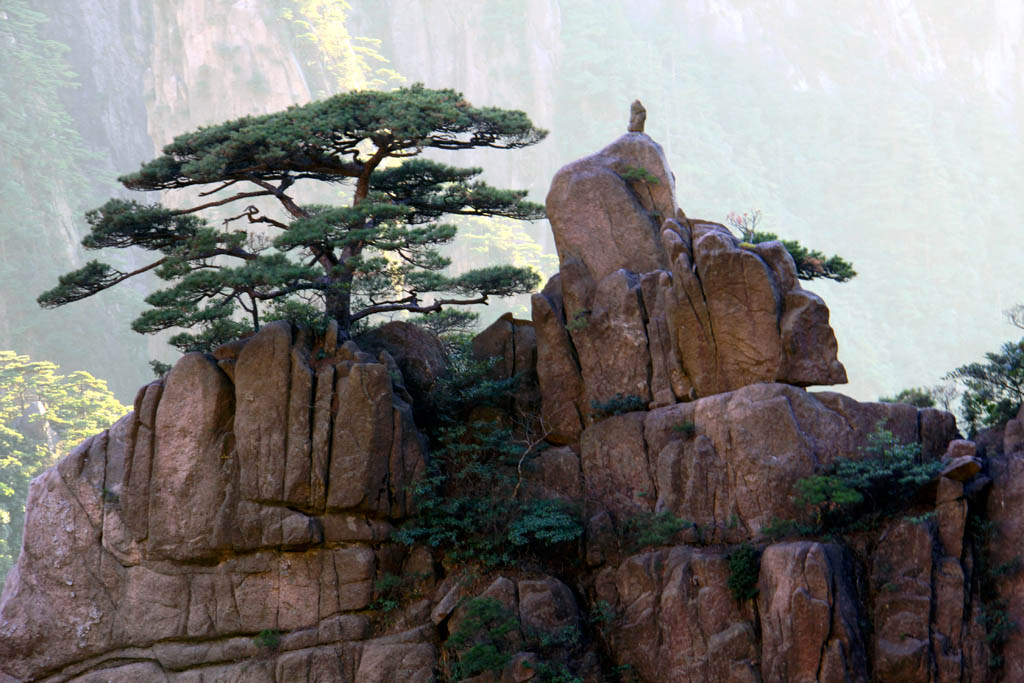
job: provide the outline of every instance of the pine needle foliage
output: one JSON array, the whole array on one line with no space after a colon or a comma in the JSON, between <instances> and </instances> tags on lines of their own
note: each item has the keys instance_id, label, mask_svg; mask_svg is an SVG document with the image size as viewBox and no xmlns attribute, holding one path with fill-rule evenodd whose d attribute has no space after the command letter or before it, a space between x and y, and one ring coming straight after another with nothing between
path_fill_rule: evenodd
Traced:
<instances>
[{"instance_id":1,"label":"pine needle foliage","mask_svg":"<svg viewBox=\"0 0 1024 683\"><path fill-rule=\"evenodd\" d=\"M145 192L201 188L199 204L177 209L114 198L86 215L90 229L82 244L90 250L142 247L153 259L130 273L96 260L60 277L57 286L38 297L45 308L81 300L148 272L169 283L145 299L151 307L133 322L133 329L146 334L174 328L188 330L173 337L172 344L183 350L207 349L260 326L270 307L287 310L298 304L313 307L347 334L352 325L374 314L404 311L423 314L532 291L540 282L534 269L498 264L450 276L443 273L450 262L438 249L455 238L456 227L443 221L448 216L496 216L524 221L544 218L543 207L525 200L526 191L494 188L479 179L481 168L458 168L418 156L429 150L516 149L537 143L547 135L519 111L473 107L454 90L431 90L418 85L388 92L354 91L264 116L249 116L181 135L163 149L164 154L119 180L129 189ZM311 181L351 186L351 201L343 206L301 205L289 194L297 183ZM272 214L249 203L258 198L275 199L280 211ZM222 206L234 213L217 226L204 217Z\"/></svg>"},{"instance_id":2,"label":"pine needle foliage","mask_svg":"<svg viewBox=\"0 0 1024 683\"><path fill-rule=\"evenodd\" d=\"M879 427L870 436L862 458L839 458L818 474L798 480L796 484L796 502L811 513L814 525L821 532L839 532L856 529L872 520L892 515L905 507L919 488L941 472L942 464L936 460L927 461L920 458L920 443L901 444L890 431Z\"/></svg>"},{"instance_id":3,"label":"pine needle foliage","mask_svg":"<svg viewBox=\"0 0 1024 683\"><path fill-rule=\"evenodd\" d=\"M980 429L1001 424L1014 417L1024 401L1024 339L1016 342L1005 342L998 352L985 353L985 361L972 363L959 367L947 375L945 379L955 380L964 386L961 404L963 415L968 426L969 436L973 437Z\"/></svg>"},{"instance_id":4,"label":"pine needle foliage","mask_svg":"<svg viewBox=\"0 0 1024 683\"><path fill-rule=\"evenodd\" d=\"M424 544L438 550L450 565L472 564L489 568L523 564L573 546L583 533L577 509L563 500L527 499L520 495L517 464L535 453L506 420L474 417L479 409L498 410L514 387L517 379L489 380L490 363L472 360L469 338L463 338L450 352L448 372L428 400L423 410L432 417L426 422L431 443L431 459L427 475L418 482L415 489L416 515L394 533L393 540L408 545Z\"/></svg>"}]
</instances>

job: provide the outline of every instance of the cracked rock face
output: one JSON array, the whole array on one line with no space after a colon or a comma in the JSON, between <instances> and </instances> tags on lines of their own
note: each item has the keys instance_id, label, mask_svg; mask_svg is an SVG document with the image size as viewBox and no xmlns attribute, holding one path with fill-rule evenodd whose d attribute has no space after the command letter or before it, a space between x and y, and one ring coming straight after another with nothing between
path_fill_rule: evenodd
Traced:
<instances>
[{"instance_id":1,"label":"cracked rock face","mask_svg":"<svg viewBox=\"0 0 1024 683\"><path fill-rule=\"evenodd\" d=\"M995 437L963 442L950 413L895 403L862 403L833 392L810 393L801 387L845 380L824 303L798 286L792 261L780 243L741 246L722 226L688 219L675 209L673 179L659 147L639 132L561 171L548 200L561 260L560 271L533 300L533 323L504 316L473 340L473 357L490 362L492 379L517 378L507 400L488 408L489 419L536 417L552 446L526 453L516 466L524 501L561 501L580 511L584 534L551 564L484 570L449 565L427 547L406 548L389 539L394 528L415 513L410 489L426 468L425 444L413 422L412 408L446 370L439 340L405 323L390 323L360 342L337 343L336 328L316 348L287 323L271 323L251 338L183 357L165 379L141 388L132 413L83 443L32 482L22 551L0 597L0 681L348 682L428 681L486 633L458 644L449 637L471 621L470 600L484 597L499 602L507 661L471 681L538 681L543 665L566 664L581 680L694 681L987 681L995 650L984 626L996 607L1020 623L1024 608L1024 573L988 578L967 518L983 508L993 524L990 566L1014 562L1024 527L1024 412ZM842 458L864 457L870 435L880 426L945 466L901 514L841 538L774 538L766 527L802 515L791 495L797 481ZM1024 631L1002 633L1007 681L1024 677ZM378 606L380 579L391 576L417 582L388 615ZM738 543L761 559L731 567ZM616 395L629 412L592 408ZM743 577L742 600L732 594L734 574Z\"/></svg>"},{"instance_id":2,"label":"cracked rock face","mask_svg":"<svg viewBox=\"0 0 1024 683\"><path fill-rule=\"evenodd\" d=\"M570 163L555 174L546 202L560 261L560 274L532 301L538 341L538 370L546 416L555 430L555 440L571 443L590 421L590 404L606 401L618 394L638 397L654 407L730 391L753 383L780 382L799 386L845 384L845 370L837 358L837 345L824 301L799 286L793 261L780 242L744 245L720 224L687 218L676 206L674 178L660 146L643 133L629 133L594 155Z\"/></svg>"},{"instance_id":3,"label":"cracked rock face","mask_svg":"<svg viewBox=\"0 0 1024 683\"><path fill-rule=\"evenodd\" d=\"M26 681L50 674L63 679L98 668L115 680L164 680L168 673L221 662L230 680L270 680L293 667L358 674L372 671L414 680L429 680L435 647L420 636L409 636L408 642L375 644L368 636L365 616L351 614L370 605L376 574L393 560L379 546L394 522L408 514L409 487L425 466L424 444L413 423L410 406L394 394L388 368L348 343L331 356L314 359L287 323L273 323L243 344L219 350L214 358L196 352L182 357L166 378L141 389L134 410L108 430L89 439L32 483L23 552L7 581L0 608L0 671ZM264 631L292 634L278 663L229 664L242 657L262 655L252 636ZM112 668L120 660L146 660Z\"/></svg>"}]
</instances>

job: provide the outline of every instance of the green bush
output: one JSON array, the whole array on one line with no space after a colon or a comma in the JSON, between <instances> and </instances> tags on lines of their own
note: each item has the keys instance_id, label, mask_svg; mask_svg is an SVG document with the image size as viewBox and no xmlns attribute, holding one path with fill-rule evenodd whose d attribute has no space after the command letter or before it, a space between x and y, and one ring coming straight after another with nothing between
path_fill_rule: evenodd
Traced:
<instances>
[{"instance_id":1,"label":"green bush","mask_svg":"<svg viewBox=\"0 0 1024 683\"><path fill-rule=\"evenodd\" d=\"M566 656L578 651L583 637L576 626L568 626L553 632L539 631L524 627L516 616L498 600L486 597L476 597L465 603L465 615L443 646L450 654L450 671L454 680L461 680L487 672L501 673L515 652L522 650L536 653L537 659L533 666L534 674L532 679L538 683L580 683L581 679L572 674L565 660Z\"/></svg>"},{"instance_id":2,"label":"green bush","mask_svg":"<svg viewBox=\"0 0 1024 683\"><path fill-rule=\"evenodd\" d=\"M613 397L605 401L599 401L595 400L591 401L591 417L597 420L625 413L647 410L647 402L639 396L616 393Z\"/></svg>"},{"instance_id":3,"label":"green bush","mask_svg":"<svg viewBox=\"0 0 1024 683\"><path fill-rule=\"evenodd\" d=\"M410 574L398 575L390 573L385 573L374 582L374 591L375 597L369 608L386 615L400 607L404 601L421 597L415 583L429 575Z\"/></svg>"},{"instance_id":4,"label":"green bush","mask_svg":"<svg viewBox=\"0 0 1024 683\"><path fill-rule=\"evenodd\" d=\"M1004 343L999 352L985 353L986 361L962 366L949 373L945 378L960 382L965 389L961 399L962 414L968 427L968 433L971 438L981 429L1004 423L1015 416L1024 400L1024 338L1020 341Z\"/></svg>"},{"instance_id":5,"label":"green bush","mask_svg":"<svg viewBox=\"0 0 1024 683\"><path fill-rule=\"evenodd\" d=\"M281 637L280 631L273 629L267 629L259 632L253 639L256 646L270 650L275 651L280 647Z\"/></svg>"},{"instance_id":6,"label":"green bush","mask_svg":"<svg viewBox=\"0 0 1024 683\"><path fill-rule=\"evenodd\" d=\"M796 502L811 512L814 522L820 531L841 531L856 529L866 521L892 515L905 507L914 493L942 470L940 461L920 461L920 445L916 443L900 444L890 432L879 427L869 438L869 444L864 450L868 456L858 459L838 458L821 473L798 480L795 487L797 492Z\"/></svg>"},{"instance_id":7,"label":"green bush","mask_svg":"<svg viewBox=\"0 0 1024 683\"><path fill-rule=\"evenodd\" d=\"M618 175L624 180L628 182L643 182L654 185L659 184L659 178L643 167L635 166L628 166Z\"/></svg>"},{"instance_id":8,"label":"green bush","mask_svg":"<svg viewBox=\"0 0 1024 683\"><path fill-rule=\"evenodd\" d=\"M756 548L747 543L743 543L729 554L728 558L729 574L727 584L733 596L739 603L755 598L759 591L757 587L760 567L760 551Z\"/></svg>"},{"instance_id":9,"label":"green bush","mask_svg":"<svg viewBox=\"0 0 1024 683\"><path fill-rule=\"evenodd\" d=\"M451 672L456 680L462 680L488 671L499 672L505 667L514 652L512 643L508 637L519 629L519 623L514 614L495 598L479 597L466 602L466 612L457 629L446 641L445 647L455 654L456 660Z\"/></svg>"},{"instance_id":10,"label":"green bush","mask_svg":"<svg viewBox=\"0 0 1024 683\"><path fill-rule=\"evenodd\" d=\"M684 530L691 527L697 528L694 523L677 517L667 510L657 513L645 511L636 514L628 519L624 524L623 533L628 544L634 550L668 545L675 541L675 537Z\"/></svg>"},{"instance_id":11,"label":"green bush","mask_svg":"<svg viewBox=\"0 0 1024 683\"><path fill-rule=\"evenodd\" d=\"M913 387L904 389L892 397L880 397L878 401L888 403L906 403L921 408L926 408L935 407L936 401L930 389L923 387Z\"/></svg>"},{"instance_id":12,"label":"green bush","mask_svg":"<svg viewBox=\"0 0 1024 683\"><path fill-rule=\"evenodd\" d=\"M517 433L513 428L526 429L522 424L507 424L500 420L471 420L472 412L482 406L502 407L515 384L515 378L496 381L487 378L493 361L482 362L472 359L468 340L464 340L450 353L447 372L421 408L431 445L431 460L426 476L418 482L413 492L418 513L394 534L394 540L410 545L421 543L440 550L453 563L473 562L488 567L509 565L528 556L542 555L554 548L576 541L583 532L578 513L571 504L553 500L524 500L518 495L520 466L543 447Z\"/></svg>"},{"instance_id":13,"label":"green bush","mask_svg":"<svg viewBox=\"0 0 1024 683\"><path fill-rule=\"evenodd\" d=\"M592 311L586 308L575 313L571 320L566 323L565 328L571 332L575 332L586 328L589 324L589 317Z\"/></svg>"},{"instance_id":14,"label":"green bush","mask_svg":"<svg viewBox=\"0 0 1024 683\"><path fill-rule=\"evenodd\" d=\"M672 426L672 431L686 435L691 437L696 431L696 426L694 422L690 420L688 420L679 424Z\"/></svg>"}]
</instances>

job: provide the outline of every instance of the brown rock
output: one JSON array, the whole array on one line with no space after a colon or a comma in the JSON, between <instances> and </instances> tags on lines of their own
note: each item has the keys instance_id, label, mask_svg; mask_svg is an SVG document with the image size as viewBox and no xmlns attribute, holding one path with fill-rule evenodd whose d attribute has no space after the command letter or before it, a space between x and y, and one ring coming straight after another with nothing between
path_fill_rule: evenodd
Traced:
<instances>
[{"instance_id":1,"label":"brown rock","mask_svg":"<svg viewBox=\"0 0 1024 683\"><path fill-rule=\"evenodd\" d=\"M945 450L944 460L954 460L965 457L976 457L976 445L971 441L963 439L954 439L949 441Z\"/></svg>"},{"instance_id":2,"label":"brown rock","mask_svg":"<svg viewBox=\"0 0 1024 683\"><path fill-rule=\"evenodd\" d=\"M962 555L964 536L967 514L967 503L963 496L964 487L961 482L948 478L941 478L937 485L936 508L939 541L946 555L959 559Z\"/></svg>"},{"instance_id":3,"label":"brown rock","mask_svg":"<svg viewBox=\"0 0 1024 683\"><path fill-rule=\"evenodd\" d=\"M744 246L722 225L689 219L675 207L674 181L660 148L642 133L630 133L595 155L566 166L554 178L546 203L560 259L560 282L565 311L559 311L548 290L534 302L538 339L538 371L544 412L557 422L555 443L568 443L576 432L569 406L586 413L586 404L619 393L640 396L656 407L733 390L750 384L780 381L798 386L846 382L827 308L819 297L800 288L793 259L780 241ZM557 382L555 378L570 378L573 364L581 369L585 402L565 400L577 385ZM572 344L567 348L552 319L558 319L571 333ZM623 183L629 184L630 197L621 197Z\"/></svg>"},{"instance_id":4,"label":"brown rock","mask_svg":"<svg viewBox=\"0 0 1024 683\"><path fill-rule=\"evenodd\" d=\"M578 627L579 611L571 590L563 582L551 577L546 577L536 580L519 580L518 587L519 611L521 622L524 628L551 634L555 634L566 629Z\"/></svg>"},{"instance_id":5,"label":"brown rock","mask_svg":"<svg viewBox=\"0 0 1024 683\"><path fill-rule=\"evenodd\" d=\"M334 395L334 383L335 371L333 366L327 365L316 370L315 381L314 400L311 436L310 490L310 509L320 512L325 509L328 477L328 467L331 444L331 431L333 418L332 403Z\"/></svg>"},{"instance_id":6,"label":"brown rock","mask_svg":"<svg viewBox=\"0 0 1024 683\"><path fill-rule=\"evenodd\" d=\"M587 403L607 401L617 394L640 397L646 404L650 399L649 375L651 362L645 325L640 299L640 284L637 278L625 270L616 270L600 281L594 293L590 311L584 323L572 329L571 336L578 354Z\"/></svg>"},{"instance_id":7,"label":"brown rock","mask_svg":"<svg viewBox=\"0 0 1024 683\"><path fill-rule=\"evenodd\" d=\"M314 396L314 373L309 364L309 354L305 348L297 346L291 349L289 393L287 409L287 448L284 473L283 499L293 506L308 510L315 509L311 487L313 481L311 449L312 445L312 427Z\"/></svg>"},{"instance_id":8,"label":"brown rock","mask_svg":"<svg viewBox=\"0 0 1024 683\"><path fill-rule=\"evenodd\" d=\"M1003 429L1001 448L1002 453L1009 455L1024 449L1024 406L1015 418L1008 421ZM997 432L991 436L997 437Z\"/></svg>"},{"instance_id":9,"label":"brown rock","mask_svg":"<svg viewBox=\"0 0 1024 683\"><path fill-rule=\"evenodd\" d=\"M694 377L694 385L699 396L735 389L748 384L774 380L782 363L783 351L778 329L782 303L782 295L769 268L756 253L736 246L734 238L717 230L708 230L698 239L695 226L694 259L712 324L717 361L714 374L715 387L711 387ZM677 342L682 351L687 339L681 332ZM684 367L691 368L684 357Z\"/></svg>"},{"instance_id":10,"label":"brown rock","mask_svg":"<svg viewBox=\"0 0 1024 683\"><path fill-rule=\"evenodd\" d=\"M415 399L419 400L427 395L444 372L446 367L446 354L444 348L436 334L421 326L403 321L392 321L374 329L370 332L358 338L359 347L374 354L384 349L392 356L400 368L407 387Z\"/></svg>"},{"instance_id":11,"label":"brown rock","mask_svg":"<svg viewBox=\"0 0 1024 683\"><path fill-rule=\"evenodd\" d=\"M387 483L389 468L389 455L393 439L392 395L391 380L383 366L379 364L354 364L346 376L339 373L336 386L336 411L334 415L332 450L326 508L333 511L356 510L386 514L389 507Z\"/></svg>"},{"instance_id":12,"label":"brown rock","mask_svg":"<svg viewBox=\"0 0 1024 683\"><path fill-rule=\"evenodd\" d=\"M396 400L392 406L392 416L394 427L388 466L387 490L389 506L388 513L393 518L402 518L414 512L415 496L415 485L425 472L427 460L425 439L417 430L411 409L408 405Z\"/></svg>"},{"instance_id":13,"label":"brown rock","mask_svg":"<svg viewBox=\"0 0 1024 683\"><path fill-rule=\"evenodd\" d=\"M919 410L919 428L922 458L931 459L939 459L943 454L951 440L958 439L960 435L957 430L955 417L947 411L933 408L924 408Z\"/></svg>"},{"instance_id":14,"label":"brown rock","mask_svg":"<svg viewBox=\"0 0 1024 683\"><path fill-rule=\"evenodd\" d=\"M669 271L660 270L644 274L641 281L642 301L645 311L647 343L651 361L650 380L650 390L652 398L651 408L670 405L680 400L688 400L691 387L690 382L683 370L673 339L667 309L667 298L671 296L672 289L672 277Z\"/></svg>"},{"instance_id":15,"label":"brown rock","mask_svg":"<svg viewBox=\"0 0 1024 683\"><path fill-rule=\"evenodd\" d=\"M597 590L598 597L608 602L619 616L606 628L615 664L628 665L640 681L760 681L757 644L750 605L739 606L732 598L726 586L728 567L724 554L683 546L630 557L616 568L603 573L602 588Z\"/></svg>"},{"instance_id":16,"label":"brown rock","mask_svg":"<svg viewBox=\"0 0 1024 683\"><path fill-rule=\"evenodd\" d=\"M525 493L533 498L544 499L559 498L573 500L580 500L583 494L582 481L579 456L569 447L545 449L524 465L526 486Z\"/></svg>"},{"instance_id":17,"label":"brown rock","mask_svg":"<svg viewBox=\"0 0 1024 683\"><path fill-rule=\"evenodd\" d=\"M942 471L942 476L951 479L962 482L967 481L975 476L981 469L982 463L980 458L969 456L962 456L951 459Z\"/></svg>"},{"instance_id":18,"label":"brown rock","mask_svg":"<svg viewBox=\"0 0 1024 683\"><path fill-rule=\"evenodd\" d=\"M628 133L600 152L567 165L555 174L546 200L547 212L552 228L560 262L573 258L579 259L596 282L621 267L638 272L648 272L667 265L660 241L658 228L662 220L675 215L674 182L661 147L643 133ZM658 183L628 182L620 175L630 169L643 169L658 178ZM638 192L634 186L645 186Z\"/></svg>"},{"instance_id":19,"label":"brown rock","mask_svg":"<svg viewBox=\"0 0 1024 683\"><path fill-rule=\"evenodd\" d=\"M88 673L74 678L75 683L134 683L142 681L157 683L169 681L167 673L161 669L159 665L153 662L135 662L119 666L115 666Z\"/></svg>"},{"instance_id":20,"label":"brown rock","mask_svg":"<svg viewBox=\"0 0 1024 683\"><path fill-rule=\"evenodd\" d=\"M1021 554L1020 539L1024 537L1024 451L1012 441L1010 425L1022 419L1018 417L1007 424L1007 447L1005 453L987 457L988 471L993 481L987 500L985 510L986 517L993 523L993 531L988 543L992 565L998 565L1016 561ZM1000 580L997 585L999 598L1006 601L1005 607L1007 614L1019 624L1024 624L1024 572L1018 572ZM1016 629L1009 633L1001 654L1004 659L1003 675L1007 681L1024 680L1024 630Z\"/></svg>"},{"instance_id":21,"label":"brown rock","mask_svg":"<svg viewBox=\"0 0 1024 683\"><path fill-rule=\"evenodd\" d=\"M780 335L784 357L775 380L799 386L844 384L848 381L845 368L837 359L838 346L834 332L829 324L829 310L821 298L811 292L800 289L793 289L786 294L780 325Z\"/></svg>"},{"instance_id":22,"label":"brown rock","mask_svg":"<svg viewBox=\"0 0 1024 683\"><path fill-rule=\"evenodd\" d=\"M354 680L369 683L389 683L393 681L408 681L412 683L426 683L434 680L434 668L436 664L437 654L434 646L429 643L378 643L374 641L367 641L363 647Z\"/></svg>"},{"instance_id":23,"label":"brown rock","mask_svg":"<svg viewBox=\"0 0 1024 683\"><path fill-rule=\"evenodd\" d=\"M504 379L514 376L516 372L515 331L514 318L510 312L501 316L485 329L474 337L472 341L472 355L476 360L483 361L494 359L494 364L491 370L491 376L496 379Z\"/></svg>"},{"instance_id":24,"label":"brown rock","mask_svg":"<svg viewBox=\"0 0 1024 683\"><path fill-rule=\"evenodd\" d=\"M533 319L537 338L537 365L538 381L542 397L542 415L551 442L560 444L571 443L578 440L583 424L580 406L584 405L583 383L560 312L561 306L560 286L552 296L557 298L557 304L545 293L534 294L532 298Z\"/></svg>"},{"instance_id":25,"label":"brown rock","mask_svg":"<svg viewBox=\"0 0 1024 683\"><path fill-rule=\"evenodd\" d=\"M766 680L805 681L870 681L864 642L859 629L858 601L851 562L842 546L805 542L770 545L761 556L758 603L762 632L762 670Z\"/></svg>"},{"instance_id":26,"label":"brown rock","mask_svg":"<svg viewBox=\"0 0 1024 683\"><path fill-rule=\"evenodd\" d=\"M263 326L240 352L235 369L235 392L236 410L234 428L239 464L240 496L247 500L280 503L286 502L283 496L287 447L287 426L289 395L289 380L291 373L291 329L288 323L280 321Z\"/></svg>"},{"instance_id":27,"label":"brown rock","mask_svg":"<svg viewBox=\"0 0 1024 683\"><path fill-rule=\"evenodd\" d=\"M537 341L533 321L515 319L510 312L503 315L473 339L472 346L473 358L482 361L493 360L490 376L495 379L517 378L516 387L508 404L509 409L516 409L523 413L530 412L539 400L539 393L537 383Z\"/></svg>"},{"instance_id":28,"label":"brown rock","mask_svg":"<svg viewBox=\"0 0 1024 683\"><path fill-rule=\"evenodd\" d=\"M134 439L130 435L127 445L130 451L124 466L124 481L119 499L122 519L135 541L143 541L148 534L150 474L152 463L157 408L163 388L163 381L150 383L140 391L136 403L135 410Z\"/></svg>"},{"instance_id":29,"label":"brown rock","mask_svg":"<svg viewBox=\"0 0 1024 683\"><path fill-rule=\"evenodd\" d=\"M168 375L156 413L154 447L149 486L148 538L146 544L147 557L181 560L196 560L213 556L218 549L213 542L216 530L228 528L232 521L224 517L224 508L230 476L232 420L234 416L234 387L220 369L202 354L190 353L179 360Z\"/></svg>"},{"instance_id":30,"label":"brown rock","mask_svg":"<svg viewBox=\"0 0 1024 683\"><path fill-rule=\"evenodd\" d=\"M156 641L185 636L189 604L188 579L182 575L165 575L141 566L129 568L126 572L118 602L116 623L113 635L114 641L127 645L149 645Z\"/></svg>"},{"instance_id":31,"label":"brown rock","mask_svg":"<svg viewBox=\"0 0 1024 683\"><path fill-rule=\"evenodd\" d=\"M646 510L651 510L657 497L652 467L649 461L644 439L644 413L637 412L607 418L587 428L581 438L581 463L586 497L610 510L614 515L627 517Z\"/></svg>"},{"instance_id":32,"label":"brown rock","mask_svg":"<svg viewBox=\"0 0 1024 683\"><path fill-rule=\"evenodd\" d=\"M122 566L131 566L139 564L142 560L143 548L125 517L122 502L128 480L127 469L131 467L133 455L133 437L137 432L139 425L134 413L129 413L112 426L108 431L105 458L106 470L101 488L101 502L103 503L102 542L104 549L115 557Z\"/></svg>"},{"instance_id":33,"label":"brown rock","mask_svg":"<svg viewBox=\"0 0 1024 683\"><path fill-rule=\"evenodd\" d=\"M635 100L630 107L630 115L628 127L628 132L634 132L643 133L646 119L646 110L643 106L640 100Z\"/></svg>"},{"instance_id":34,"label":"brown rock","mask_svg":"<svg viewBox=\"0 0 1024 683\"><path fill-rule=\"evenodd\" d=\"M0 602L0 670L16 679L31 680L41 673L110 649L112 631L116 617L116 602L120 581L117 575L105 577L101 569L104 554L100 544L100 529L92 525L85 509L77 502L56 468L51 468L33 480L29 493L22 551L15 566L9 573Z\"/></svg>"},{"instance_id":35,"label":"brown rock","mask_svg":"<svg viewBox=\"0 0 1024 683\"><path fill-rule=\"evenodd\" d=\"M876 676L883 680L928 680L932 674L930 624L932 601L933 540L925 525L900 520L884 532L871 558L870 582L874 595L872 609L874 629L874 662Z\"/></svg>"},{"instance_id":36,"label":"brown rock","mask_svg":"<svg viewBox=\"0 0 1024 683\"><path fill-rule=\"evenodd\" d=\"M783 384L758 384L691 402L660 408L646 413L643 435L617 428L614 435L589 432L612 421L601 422L583 433L581 456L588 495L614 510L622 508L621 493L643 484L645 474L652 477L657 497L656 510L669 512L707 528L712 527L715 540L733 542L756 533L773 519L794 519L802 512L793 505L790 494L796 481L839 457L858 457L868 443L868 438L879 422L904 441L918 441L918 409L896 404L860 403L832 393L812 393ZM591 465L597 452L615 453L602 459L599 466ZM601 446L587 445L591 440L604 442ZM591 470L600 486L589 480Z\"/></svg>"}]
</instances>

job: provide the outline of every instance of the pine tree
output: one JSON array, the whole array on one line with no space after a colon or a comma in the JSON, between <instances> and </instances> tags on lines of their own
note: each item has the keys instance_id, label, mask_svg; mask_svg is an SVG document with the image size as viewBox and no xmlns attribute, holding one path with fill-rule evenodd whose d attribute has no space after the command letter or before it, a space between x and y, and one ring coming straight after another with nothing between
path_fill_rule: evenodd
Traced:
<instances>
[{"instance_id":1,"label":"pine tree","mask_svg":"<svg viewBox=\"0 0 1024 683\"><path fill-rule=\"evenodd\" d=\"M140 247L156 254L153 261L128 273L96 260L59 278L59 285L38 297L43 307L56 307L91 296L149 271L172 284L147 296L148 309L131 324L138 333L152 333L175 327L191 330L172 337L171 343L183 350L207 349L259 326L262 317L324 317L335 320L343 334L372 314L402 311L427 314L451 306L486 303L488 299L533 291L540 279L533 270L498 264L449 277L442 272L450 263L437 250L455 237L456 227L441 221L447 215L498 216L529 221L544 217L543 207L525 200L526 191L496 189L478 180L480 168L457 168L418 156L426 150L513 149L535 144L546 136L520 111L473 107L453 90L431 90L419 85L389 92L356 91L264 116L247 117L181 135L163 149L163 155L119 180L129 189L146 192L201 187L201 203L178 209L115 198L85 216L91 229L82 242L87 249ZM298 181L351 185L351 198L347 206L301 205L288 193ZM238 206L261 196L276 199L284 213L279 218L252 205ZM211 224L200 213L235 205L222 227ZM228 189L231 196L213 198Z\"/></svg>"}]
</instances>

